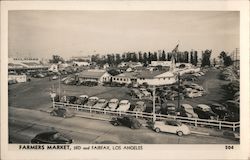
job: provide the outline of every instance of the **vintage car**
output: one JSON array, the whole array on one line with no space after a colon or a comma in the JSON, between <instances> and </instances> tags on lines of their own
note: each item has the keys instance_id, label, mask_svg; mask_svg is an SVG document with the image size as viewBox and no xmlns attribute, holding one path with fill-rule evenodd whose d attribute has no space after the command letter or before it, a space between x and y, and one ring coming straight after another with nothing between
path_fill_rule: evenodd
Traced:
<instances>
[{"instance_id":1,"label":"vintage car","mask_svg":"<svg viewBox=\"0 0 250 160\"><path fill-rule=\"evenodd\" d=\"M180 109L180 115L184 117L194 118L198 118L198 116L194 111L193 107L191 105L187 104L181 104Z\"/></svg>"},{"instance_id":2,"label":"vintage car","mask_svg":"<svg viewBox=\"0 0 250 160\"><path fill-rule=\"evenodd\" d=\"M99 99L97 103L93 106L93 108L102 109L106 107L107 107L108 102L104 99Z\"/></svg>"},{"instance_id":3,"label":"vintage car","mask_svg":"<svg viewBox=\"0 0 250 160\"><path fill-rule=\"evenodd\" d=\"M157 133L162 132L173 133L179 135L177 136L187 135L191 133L190 130L187 125L181 123L181 122L174 120L167 120L165 121L156 121L153 126L153 131L154 129Z\"/></svg>"},{"instance_id":4,"label":"vintage car","mask_svg":"<svg viewBox=\"0 0 250 160\"><path fill-rule=\"evenodd\" d=\"M45 132L37 134L34 138L31 139L31 143L34 144L69 144L73 143L73 139L67 137L62 135L62 134L56 131L48 131L50 132Z\"/></svg>"},{"instance_id":5,"label":"vintage car","mask_svg":"<svg viewBox=\"0 0 250 160\"><path fill-rule=\"evenodd\" d=\"M203 104L199 104L194 108L194 112L197 113L199 118L202 119L209 119L216 120L218 116L219 115L217 115L211 110L210 106Z\"/></svg>"},{"instance_id":6,"label":"vintage car","mask_svg":"<svg viewBox=\"0 0 250 160\"><path fill-rule=\"evenodd\" d=\"M117 111L125 111L129 110L130 106L130 102L127 100L121 100L117 109Z\"/></svg>"},{"instance_id":7,"label":"vintage car","mask_svg":"<svg viewBox=\"0 0 250 160\"><path fill-rule=\"evenodd\" d=\"M133 111L138 112L144 112L146 108L146 106L145 102L141 101L137 101L139 102L136 102L135 107L133 110Z\"/></svg>"},{"instance_id":8,"label":"vintage car","mask_svg":"<svg viewBox=\"0 0 250 160\"><path fill-rule=\"evenodd\" d=\"M74 116L74 114L66 108L58 107L60 108L56 108L50 112L51 117L52 116L56 116L65 118L69 118Z\"/></svg>"},{"instance_id":9,"label":"vintage car","mask_svg":"<svg viewBox=\"0 0 250 160\"><path fill-rule=\"evenodd\" d=\"M88 96L86 95L80 95L76 101L75 100L75 104L84 105L88 100Z\"/></svg>"},{"instance_id":10,"label":"vintage car","mask_svg":"<svg viewBox=\"0 0 250 160\"><path fill-rule=\"evenodd\" d=\"M132 129L139 129L142 125L135 117L127 116L121 116L117 117L113 117L110 122L112 124L115 126L122 125L126 126Z\"/></svg>"},{"instance_id":11,"label":"vintage car","mask_svg":"<svg viewBox=\"0 0 250 160\"><path fill-rule=\"evenodd\" d=\"M119 104L119 100L117 99L111 99L108 104L108 109L112 110L113 111L117 109L115 108L117 108Z\"/></svg>"},{"instance_id":12,"label":"vintage car","mask_svg":"<svg viewBox=\"0 0 250 160\"><path fill-rule=\"evenodd\" d=\"M87 102L84 106L85 107L92 107L98 102L99 98L97 97L90 97Z\"/></svg>"}]
</instances>

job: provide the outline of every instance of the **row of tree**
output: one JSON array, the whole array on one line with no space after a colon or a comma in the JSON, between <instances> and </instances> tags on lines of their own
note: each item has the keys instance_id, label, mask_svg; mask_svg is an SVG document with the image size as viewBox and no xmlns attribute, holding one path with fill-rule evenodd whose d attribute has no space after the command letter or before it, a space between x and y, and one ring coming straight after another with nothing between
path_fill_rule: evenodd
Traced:
<instances>
[{"instance_id":1,"label":"row of tree","mask_svg":"<svg viewBox=\"0 0 250 160\"><path fill-rule=\"evenodd\" d=\"M144 64L145 65L147 65L151 63L151 61L171 61L172 56L175 60L175 62L190 63L194 64L192 65L197 65L198 61L198 55L197 51L193 51L189 52L188 51L182 52L173 53L169 52L165 52L163 49L163 51L155 52L137 52L139 53L133 52L128 52L121 54L108 54L105 56L100 57L98 54L94 55L92 55L91 60L92 62L96 62L97 64L102 66L103 65L107 63L112 66L118 65L119 63L123 62L127 62L131 61L134 62L140 62Z\"/></svg>"}]
</instances>

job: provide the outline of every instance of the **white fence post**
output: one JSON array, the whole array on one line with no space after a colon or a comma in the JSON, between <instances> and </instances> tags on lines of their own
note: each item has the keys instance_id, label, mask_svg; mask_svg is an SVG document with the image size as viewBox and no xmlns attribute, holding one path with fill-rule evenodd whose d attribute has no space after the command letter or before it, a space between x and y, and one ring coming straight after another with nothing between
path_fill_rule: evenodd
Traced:
<instances>
[{"instance_id":1,"label":"white fence post","mask_svg":"<svg viewBox=\"0 0 250 160\"><path fill-rule=\"evenodd\" d=\"M77 112L79 110L79 106L77 104L76 108L77 106L76 110L77 108Z\"/></svg>"},{"instance_id":2,"label":"white fence post","mask_svg":"<svg viewBox=\"0 0 250 160\"><path fill-rule=\"evenodd\" d=\"M195 127L197 127L197 119L195 119Z\"/></svg>"},{"instance_id":3,"label":"white fence post","mask_svg":"<svg viewBox=\"0 0 250 160\"><path fill-rule=\"evenodd\" d=\"M90 105L89 110L91 114L92 112L91 106Z\"/></svg>"},{"instance_id":4,"label":"white fence post","mask_svg":"<svg viewBox=\"0 0 250 160\"><path fill-rule=\"evenodd\" d=\"M137 117L137 111L136 113L136 119Z\"/></svg>"},{"instance_id":5,"label":"white fence post","mask_svg":"<svg viewBox=\"0 0 250 160\"><path fill-rule=\"evenodd\" d=\"M235 123L233 123L233 131L235 131Z\"/></svg>"},{"instance_id":6,"label":"white fence post","mask_svg":"<svg viewBox=\"0 0 250 160\"><path fill-rule=\"evenodd\" d=\"M219 128L221 131L221 121L219 121Z\"/></svg>"}]
</instances>

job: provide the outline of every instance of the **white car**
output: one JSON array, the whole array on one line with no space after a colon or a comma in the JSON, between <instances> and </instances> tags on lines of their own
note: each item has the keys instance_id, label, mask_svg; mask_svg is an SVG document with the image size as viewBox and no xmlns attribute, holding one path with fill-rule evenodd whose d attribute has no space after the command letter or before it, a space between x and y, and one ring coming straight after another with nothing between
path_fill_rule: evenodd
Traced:
<instances>
[{"instance_id":1,"label":"white car","mask_svg":"<svg viewBox=\"0 0 250 160\"><path fill-rule=\"evenodd\" d=\"M60 77L57 76L54 76L53 75L52 80L56 80Z\"/></svg>"},{"instance_id":2,"label":"white car","mask_svg":"<svg viewBox=\"0 0 250 160\"><path fill-rule=\"evenodd\" d=\"M202 92L195 90L190 91L192 92L188 92L187 91L186 96L190 98L200 97L204 94Z\"/></svg>"},{"instance_id":3,"label":"white car","mask_svg":"<svg viewBox=\"0 0 250 160\"><path fill-rule=\"evenodd\" d=\"M115 108L117 108L119 104L119 100L117 99L111 99L108 104L108 108L113 111L117 109Z\"/></svg>"},{"instance_id":4,"label":"white car","mask_svg":"<svg viewBox=\"0 0 250 160\"><path fill-rule=\"evenodd\" d=\"M117 111L127 111L130 107L130 102L127 100L121 100L119 104L119 108L118 106Z\"/></svg>"},{"instance_id":5,"label":"white car","mask_svg":"<svg viewBox=\"0 0 250 160\"><path fill-rule=\"evenodd\" d=\"M187 125L181 123L181 122L174 120L168 120L164 121L156 121L153 127L153 128L157 133L161 132L165 132L177 134L178 136L187 135L191 133L191 132Z\"/></svg>"},{"instance_id":6,"label":"white car","mask_svg":"<svg viewBox=\"0 0 250 160\"><path fill-rule=\"evenodd\" d=\"M192 118L198 118L198 116L194 111L192 106L188 104L181 104L181 107L180 107L182 111L184 111L187 117Z\"/></svg>"}]
</instances>

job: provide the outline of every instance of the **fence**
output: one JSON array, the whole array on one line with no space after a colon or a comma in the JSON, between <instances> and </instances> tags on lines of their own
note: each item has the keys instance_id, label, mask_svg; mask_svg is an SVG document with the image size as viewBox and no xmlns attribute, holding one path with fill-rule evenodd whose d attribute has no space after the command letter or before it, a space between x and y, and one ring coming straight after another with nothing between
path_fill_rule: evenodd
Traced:
<instances>
[{"instance_id":1,"label":"fence","mask_svg":"<svg viewBox=\"0 0 250 160\"><path fill-rule=\"evenodd\" d=\"M196 126L200 125L204 125L208 126L217 127L220 129L225 128L229 128L233 130L234 131L238 128L240 127L240 122L232 122L213 120L205 119L191 118L187 117L175 116L159 114L155 114L156 118L156 120L160 120L173 119L180 121L180 122L192 124ZM66 103L54 102L54 106L57 107L66 107L70 109L73 109L77 111L84 111L92 113L92 112L99 113L100 113L113 116L115 115L119 116L124 115L128 115L133 116L137 118L149 119L153 119L153 113L140 112L130 111L123 112L123 111L112 110L95 108L89 107L82 105L72 104Z\"/></svg>"}]
</instances>

